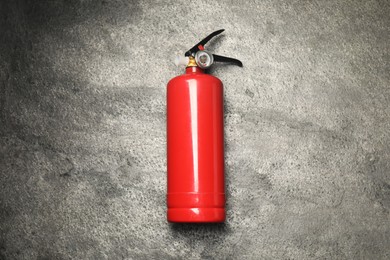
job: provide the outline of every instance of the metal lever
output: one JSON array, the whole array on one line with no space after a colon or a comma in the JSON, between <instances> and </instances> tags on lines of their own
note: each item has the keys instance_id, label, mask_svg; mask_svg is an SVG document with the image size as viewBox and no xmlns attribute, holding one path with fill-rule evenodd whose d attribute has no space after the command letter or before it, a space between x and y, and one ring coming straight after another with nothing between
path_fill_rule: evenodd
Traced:
<instances>
[{"instance_id":1,"label":"metal lever","mask_svg":"<svg viewBox=\"0 0 390 260\"><path fill-rule=\"evenodd\" d=\"M240 67L243 67L243 65L241 61L237 59L213 54L214 60L214 61L219 62L231 63Z\"/></svg>"},{"instance_id":2,"label":"metal lever","mask_svg":"<svg viewBox=\"0 0 390 260\"><path fill-rule=\"evenodd\" d=\"M193 47L185 53L185 56L190 56L194 53L195 53L200 50L199 47L199 46L203 46L211 39L217 35L223 32L225 30L223 29L219 30L218 30L212 33L206 37Z\"/></svg>"}]
</instances>

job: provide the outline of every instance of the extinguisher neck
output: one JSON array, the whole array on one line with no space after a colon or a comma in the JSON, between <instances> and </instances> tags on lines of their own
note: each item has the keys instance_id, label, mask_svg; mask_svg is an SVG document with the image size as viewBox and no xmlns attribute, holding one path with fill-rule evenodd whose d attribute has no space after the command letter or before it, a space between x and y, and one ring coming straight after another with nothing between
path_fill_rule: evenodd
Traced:
<instances>
[{"instance_id":1,"label":"extinguisher neck","mask_svg":"<svg viewBox=\"0 0 390 260\"><path fill-rule=\"evenodd\" d=\"M204 72L204 70L196 66L192 67L187 67L186 70L186 74L203 74Z\"/></svg>"}]
</instances>

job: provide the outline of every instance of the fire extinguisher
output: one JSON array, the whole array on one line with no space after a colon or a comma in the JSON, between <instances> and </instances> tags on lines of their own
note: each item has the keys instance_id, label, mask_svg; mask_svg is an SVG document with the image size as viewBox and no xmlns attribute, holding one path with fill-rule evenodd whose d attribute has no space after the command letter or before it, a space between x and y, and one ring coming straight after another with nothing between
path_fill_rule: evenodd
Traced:
<instances>
[{"instance_id":1,"label":"fire extinguisher","mask_svg":"<svg viewBox=\"0 0 390 260\"><path fill-rule=\"evenodd\" d=\"M204 72L215 62L226 62L243 67L240 60L213 54L204 50L204 46L210 39L224 31L223 29L212 33L185 53L184 57L176 58L176 65L186 65L185 74L171 79L167 86L167 173L168 177L167 186L167 218L169 222L201 223L210 222L224 222L225 218L224 152L223 109L223 85L219 79Z\"/></svg>"}]
</instances>

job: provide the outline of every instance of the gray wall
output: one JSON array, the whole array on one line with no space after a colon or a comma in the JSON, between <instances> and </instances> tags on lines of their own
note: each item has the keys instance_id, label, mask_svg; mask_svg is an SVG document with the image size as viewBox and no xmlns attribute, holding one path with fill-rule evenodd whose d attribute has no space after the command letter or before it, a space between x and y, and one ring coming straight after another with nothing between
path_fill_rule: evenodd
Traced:
<instances>
[{"instance_id":1,"label":"gray wall","mask_svg":"<svg viewBox=\"0 0 390 260\"><path fill-rule=\"evenodd\" d=\"M156 259L179 258L281 259L390 259L390 253L390 79L389 68L390 2L385 0L371 1L223 1L54 1L0 1L0 98L1 102L0 135L0 259ZM222 27L227 31L209 46L214 53L241 58L245 67L217 66L211 71L225 83L225 107L227 202L227 220L225 225L169 225L165 217L166 167L165 136L165 87L169 79L184 72L172 64L172 57L183 52L209 33Z\"/></svg>"}]
</instances>

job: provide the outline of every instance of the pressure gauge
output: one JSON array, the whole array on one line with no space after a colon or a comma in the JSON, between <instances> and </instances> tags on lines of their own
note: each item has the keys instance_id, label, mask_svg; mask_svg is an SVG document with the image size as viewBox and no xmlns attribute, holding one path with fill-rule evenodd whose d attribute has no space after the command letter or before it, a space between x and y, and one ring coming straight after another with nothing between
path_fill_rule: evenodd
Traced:
<instances>
[{"instance_id":1,"label":"pressure gauge","mask_svg":"<svg viewBox=\"0 0 390 260\"><path fill-rule=\"evenodd\" d=\"M209 68L213 63L214 61L213 55L210 53L206 51L197 51L195 55L195 60L198 66L203 69Z\"/></svg>"}]
</instances>

